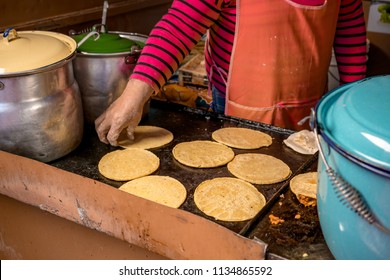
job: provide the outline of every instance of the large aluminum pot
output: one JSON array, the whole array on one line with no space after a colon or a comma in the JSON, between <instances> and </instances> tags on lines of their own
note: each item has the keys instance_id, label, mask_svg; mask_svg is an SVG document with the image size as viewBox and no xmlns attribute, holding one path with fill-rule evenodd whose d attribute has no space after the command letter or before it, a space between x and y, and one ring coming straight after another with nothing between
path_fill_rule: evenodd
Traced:
<instances>
[{"instance_id":1,"label":"large aluminum pot","mask_svg":"<svg viewBox=\"0 0 390 280\"><path fill-rule=\"evenodd\" d=\"M79 85L83 104L84 115L86 123L93 124L97 117L101 115L109 106L115 100L121 95L135 66L137 58L139 57L142 47L148 36L139 34L112 31L106 33L100 34L100 36L95 42L99 48L88 50L81 50L81 45L78 49L76 58L73 62L76 79ZM111 47L114 44L107 44L104 39L104 35L117 35L122 39L140 43L128 48L117 50L113 48L106 49L105 46ZM106 44L101 48L99 44L102 40ZM105 52L98 52L97 49L102 49ZM93 38L88 39L93 41Z\"/></svg>"},{"instance_id":2,"label":"large aluminum pot","mask_svg":"<svg viewBox=\"0 0 390 280\"><path fill-rule=\"evenodd\" d=\"M319 176L318 187L318 211L321 227L327 244L336 259L390 259L390 109L390 76L377 76L339 87L332 91L322 98L316 108L313 125L318 138L320 156L318 167Z\"/></svg>"},{"instance_id":3,"label":"large aluminum pot","mask_svg":"<svg viewBox=\"0 0 390 280\"><path fill-rule=\"evenodd\" d=\"M81 98L78 85L74 77L72 61L75 57L76 42L68 36L59 33L44 31L22 31L8 30L1 34L0 47L0 149L5 151L45 162L49 162L59 158L71 152L80 144L83 134L83 118Z\"/></svg>"}]
</instances>

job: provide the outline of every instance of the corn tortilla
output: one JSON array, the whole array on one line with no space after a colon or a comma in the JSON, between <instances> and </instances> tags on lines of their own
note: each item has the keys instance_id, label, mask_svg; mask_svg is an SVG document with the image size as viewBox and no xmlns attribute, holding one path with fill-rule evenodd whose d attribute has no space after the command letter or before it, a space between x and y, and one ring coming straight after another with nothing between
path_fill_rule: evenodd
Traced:
<instances>
[{"instance_id":1,"label":"corn tortilla","mask_svg":"<svg viewBox=\"0 0 390 280\"><path fill-rule=\"evenodd\" d=\"M127 181L144 176L151 174L159 168L160 162L159 158L153 153L147 150L138 148L129 148L125 149L118 150L108 153L101 158L98 164L98 169L101 174L107 178L118 181Z\"/></svg>"},{"instance_id":2,"label":"corn tortilla","mask_svg":"<svg viewBox=\"0 0 390 280\"><path fill-rule=\"evenodd\" d=\"M232 161L228 163L227 167L230 173L239 178L255 184L271 184L280 182L286 179L291 175L291 171L288 165L281 160L269 155L254 153L246 153L242 154L236 155Z\"/></svg>"},{"instance_id":3,"label":"corn tortilla","mask_svg":"<svg viewBox=\"0 0 390 280\"><path fill-rule=\"evenodd\" d=\"M214 141L202 140L195 140L197 141L183 142L178 144L173 148L172 152L175 159L181 163L188 166L198 168L211 168L221 166L226 164L234 158L234 151L229 147L223 144Z\"/></svg>"},{"instance_id":4,"label":"corn tortilla","mask_svg":"<svg viewBox=\"0 0 390 280\"><path fill-rule=\"evenodd\" d=\"M129 140L126 133L122 133L118 141L118 146L125 148L138 148L149 149L161 147L165 145L170 143L174 138L173 134L168 130L160 127L154 126L136 126L134 133L134 140Z\"/></svg>"},{"instance_id":5,"label":"corn tortilla","mask_svg":"<svg viewBox=\"0 0 390 280\"><path fill-rule=\"evenodd\" d=\"M272 143L272 137L265 133L255 130L247 128L235 127L226 127L217 130L212 133L212 139L218 142L234 148L243 149L257 149L263 147L270 146Z\"/></svg>"},{"instance_id":6,"label":"corn tortilla","mask_svg":"<svg viewBox=\"0 0 390 280\"><path fill-rule=\"evenodd\" d=\"M222 177L220 178L216 178L202 182L195 190L194 195L194 201L196 205L203 213L216 219L216 220L236 222L243 221L253 218L264 206L266 202L265 198L252 184L240 179L229 177Z\"/></svg>"},{"instance_id":7,"label":"corn tortilla","mask_svg":"<svg viewBox=\"0 0 390 280\"><path fill-rule=\"evenodd\" d=\"M187 196L187 192L186 189L182 183L176 179L169 176L150 175L144 177L138 178L123 184L119 189L137 196L171 207L175 208L179 208L185 200Z\"/></svg>"},{"instance_id":8,"label":"corn tortilla","mask_svg":"<svg viewBox=\"0 0 390 280\"><path fill-rule=\"evenodd\" d=\"M316 198L317 196L317 172L308 172L306 173L302 173L295 176L290 180L290 187L291 191L295 194L299 194L304 195L311 198Z\"/></svg>"}]
</instances>

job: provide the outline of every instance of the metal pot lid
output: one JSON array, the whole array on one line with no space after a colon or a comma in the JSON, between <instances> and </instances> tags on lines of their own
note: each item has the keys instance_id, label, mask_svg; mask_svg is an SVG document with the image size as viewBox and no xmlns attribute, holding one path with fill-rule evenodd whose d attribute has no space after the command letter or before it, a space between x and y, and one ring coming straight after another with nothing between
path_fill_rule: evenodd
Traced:
<instances>
[{"instance_id":1,"label":"metal pot lid","mask_svg":"<svg viewBox=\"0 0 390 280\"><path fill-rule=\"evenodd\" d=\"M332 144L347 154L361 161L382 169L390 170L390 75L384 75L367 78L356 82L339 87L330 92L322 98L317 106L316 113L316 121L321 134L328 138Z\"/></svg>"},{"instance_id":2,"label":"metal pot lid","mask_svg":"<svg viewBox=\"0 0 390 280\"><path fill-rule=\"evenodd\" d=\"M134 41L130 40L119 35L120 34L102 32L104 33L98 33L96 30L89 33L78 34L73 37L78 44L77 51L84 53L102 53L107 54L129 52L131 51L131 47L136 44ZM83 40L83 39L88 36L87 40Z\"/></svg>"},{"instance_id":3,"label":"metal pot lid","mask_svg":"<svg viewBox=\"0 0 390 280\"><path fill-rule=\"evenodd\" d=\"M0 74L24 72L34 70L54 64L67 58L75 52L76 48L76 42L69 36L59 33L47 31L19 31L17 32L13 29L9 29L5 32L0 34Z\"/></svg>"}]
</instances>

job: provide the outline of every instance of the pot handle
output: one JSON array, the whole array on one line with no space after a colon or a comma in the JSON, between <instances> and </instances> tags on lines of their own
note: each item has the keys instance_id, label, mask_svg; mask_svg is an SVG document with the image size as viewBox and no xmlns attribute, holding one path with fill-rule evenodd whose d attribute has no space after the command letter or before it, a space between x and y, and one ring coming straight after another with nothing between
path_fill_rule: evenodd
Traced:
<instances>
[{"instance_id":1,"label":"pot handle","mask_svg":"<svg viewBox=\"0 0 390 280\"><path fill-rule=\"evenodd\" d=\"M365 202L360 192L349 183L339 174L335 170L331 168L326 160L325 156L319 141L319 136L315 113L314 109L312 109L310 119L310 125L314 132L318 148L319 154L325 166L325 170L333 186L334 191L336 192L337 196L341 202L368 222L368 223L373 225L386 234L390 235L390 230L384 226L378 221L373 213Z\"/></svg>"},{"instance_id":2,"label":"pot handle","mask_svg":"<svg viewBox=\"0 0 390 280\"><path fill-rule=\"evenodd\" d=\"M98 38L99 40L100 35L99 32L95 31L92 31L88 33L83 39L78 42L77 47L78 48L89 38L92 36L97 36L94 39L95 42Z\"/></svg>"},{"instance_id":3,"label":"pot handle","mask_svg":"<svg viewBox=\"0 0 390 280\"><path fill-rule=\"evenodd\" d=\"M135 64L137 61L140 55L142 50L137 47L136 45L131 47L131 51L125 58L125 63L128 64Z\"/></svg>"},{"instance_id":4,"label":"pot handle","mask_svg":"<svg viewBox=\"0 0 390 280\"><path fill-rule=\"evenodd\" d=\"M9 42L15 39L19 38L19 37L15 29L13 28L8 28L4 31L3 36L5 38L6 38L8 42Z\"/></svg>"},{"instance_id":5,"label":"pot handle","mask_svg":"<svg viewBox=\"0 0 390 280\"><path fill-rule=\"evenodd\" d=\"M103 32L103 27L105 28L106 23L107 11L109 7L108 1L104 1L103 7L102 22L101 21L102 27L101 32Z\"/></svg>"}]
</instances>

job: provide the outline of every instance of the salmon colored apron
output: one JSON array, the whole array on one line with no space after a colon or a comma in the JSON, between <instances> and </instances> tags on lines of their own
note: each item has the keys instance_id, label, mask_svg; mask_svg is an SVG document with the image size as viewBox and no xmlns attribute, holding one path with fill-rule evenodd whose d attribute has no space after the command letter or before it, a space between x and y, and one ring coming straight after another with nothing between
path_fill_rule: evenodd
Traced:
<instances>
[{"instance_id":1,"label":"salmon colored apron","mask_svg":"<svg viewBox=\"0 0 390 280\"><path fill-rule=\"evenodd\" d=\"M295 130L300 130L308 127L308 122L304 126L296 124L311 113L310 111L327 89L327 74L332 52L332 48L339 9L340 0L326 0L322 6L302 6L290 0L237 0L237 14L235 40L232 55L227 86L225 114L264 123Z\"/></svg>"}]
</instances>

